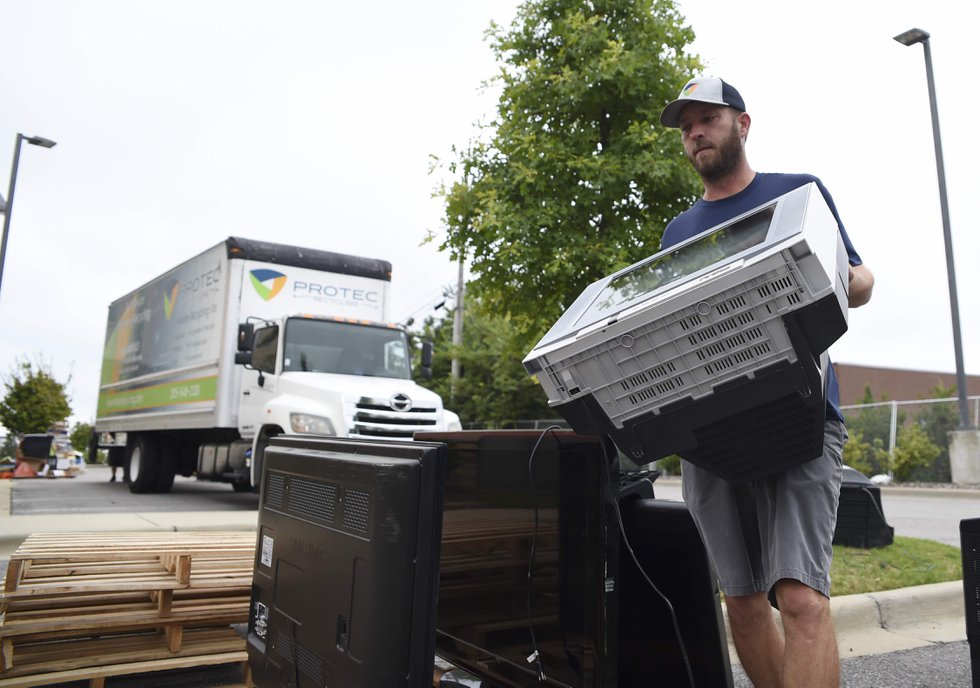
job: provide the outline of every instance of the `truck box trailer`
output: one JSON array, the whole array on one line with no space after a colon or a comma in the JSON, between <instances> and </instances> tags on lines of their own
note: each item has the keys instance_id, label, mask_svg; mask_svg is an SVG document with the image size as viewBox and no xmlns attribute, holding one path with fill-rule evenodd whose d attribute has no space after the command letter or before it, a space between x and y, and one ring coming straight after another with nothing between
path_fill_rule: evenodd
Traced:
<instances>
[{"instance_id":1,"label":"truck box trailer","mask_svg":"<svg viewBox=\"0 0 980 688\"><path fill-rule=\"evenodd\" d=\"M231 483L238 492L260 485L262 455L270 437L287 432L410 440L416 431L444 429L446 417L440 396L412 382L409 337L402 327L387 323L391 268L388 261L231 237L114 301L109 307L93 446L108 448L111 461L120 462L133 492L167 492L177 474ZM431 348L423 348L423 366L430 365Z\"/></svg>"}]
</instances>

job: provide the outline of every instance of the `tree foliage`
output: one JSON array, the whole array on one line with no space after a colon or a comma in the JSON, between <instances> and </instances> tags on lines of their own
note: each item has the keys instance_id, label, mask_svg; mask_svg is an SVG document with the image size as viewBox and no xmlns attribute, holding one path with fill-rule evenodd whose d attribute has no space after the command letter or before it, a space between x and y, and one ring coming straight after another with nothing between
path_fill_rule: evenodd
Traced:
<instances>
[{"instance_id":1,"label":"tree foliage","mask_svg":"<svg viewBox=\"0 0 980 688\"><path fill-rule=\"evenodd\" d=\"M903 482L910 479L915 469L932 465L941 452L941 448L931 441L925 429L919 423L913 423L901 427L898 431L893 464L894 476L896 480Z\"/></svg>"},{"instance_id":2,"label":"tree foliage","mask_svg":"<svg viewBox=\"0 0 980 688\"><path fill-rule=\"evenodd\" d=\"M17 361L11 370L4 376L3 381L6 391L4 399L0 404L0 421L10 433L15 435L46 432L54 422L64 420L72 413L66 388L70 378L63 383L56 380L49 366L39 359L36 363L26 360Z\"/></svg>"},{"instance_id":3,"label":"tree foliage","mask_svg":"<svg viewBox=\"0 0 980 688\"><path fill-rule=\"evenodd\" d=\"M452 343L453 316L438 320L429 320L416 336L432 340L437 351L431 380L417 379L419 383L439 393L447 407L459 414L463 425L478 423L504 428L517 420L555 418L557 414L547 406L547 398L540 386L526 373L521 363L525 353L521 348L518 334L510 317L487 312L478 301L468 298L464 315L464 346L453 348ZM460 379L454 390L451 383L451 362L454 352L460 359Z\"/></svg>"},{"instance_id":4,"label":"tree foliage","mask_svg":"<svg viewBox=\"0 0 980 688\"><path fill-rule=\"evenodd\" d=\"M848 429L849 437L843 449L842 457L844 464L868 476L890 472L890 459L885 442L879 437L866 437L861 430Z\"/></svg>"},{"instance_id":5,"label":"tree foliage","mask_svg":"<svg viewBox=\"0 0 980 688\"><path fill-rule=\"evenodd\" d=\"M916 422L922 427L931 443L938 447L939 451L931 463L914 467L910 476L911 480L930 482L951 482L948 433L958 427L960 421L956 402L934 403L926 404L916 417ZM956 384L946 387L939 384L931 392L930 398L939 399L955 397L957 393Z\"/></svg>"},{"instance_id":6,"label":"tree foliage","mask_svg":"<svg viewBox=\"0 0 980 688\"><path fill-rule=\"evenodd\" d=\"M486 311L506 318L525 350L589 283L657 251L664 225L694 201L701 184L684 156L678 134L659 125L659 113L701 63L685 49L694 37L671 0L528 0L521 5L511 28L492 27L487 34L501 70L490 83L502 88L496 114L447 167L455 182L439 190L445 201L446 239L440 248L469 261L474 278L470 286Z\"/></svg>"},{"instance_id":7,"label":"tree foliage","mask_svg":"<svg viewBox=\"0 0 980 688\"><path fill-rule=\"evenodd\" d=\"M83 452L87 458L89 446L92 438L93 427L90 423L84 422L79 422L73 426L69 435L70 442L75 450Z\"/></svg>"},{"instance_id":8,"label":"tree foliage","mask_svg":"<svg viewBox=\"0 0 980 688\"><path fill-rule=\"evenodd\" d=\"M866 385L863 398L859 403L867 406L847 416L846 423L849 435L849 439L843 450L843 460L845 464L868 475L890 472L889 442L892 410L889 405L871 405L888 400L884 397L876 400L870 387ZM896 419L896 427L901 427L905 419L905 413L899 412Z\"/></svg>"},{"instance_id":9,"label":"tree foliage","mask_svg":"<svg viewBox=\"0 0 980 688\"><path fill-rule=\"evenodd\" d=\"M936 403L924 404L919 412L910 416L903 411L898 411L896 419L897 434L893 455L888 454L891 411L890 405L870 405L877 401L868 386L860 403L868 406L848 415L847 424L850 437L843 454L844 463L868 475L891 472L898 481L950 482L950 474L947 433L956 427L959 419L955 404ZM941 399L952 397L956 392L955 386L945 388L940 385L932 390L930 398Z\"/></svg>"}]
</instances>

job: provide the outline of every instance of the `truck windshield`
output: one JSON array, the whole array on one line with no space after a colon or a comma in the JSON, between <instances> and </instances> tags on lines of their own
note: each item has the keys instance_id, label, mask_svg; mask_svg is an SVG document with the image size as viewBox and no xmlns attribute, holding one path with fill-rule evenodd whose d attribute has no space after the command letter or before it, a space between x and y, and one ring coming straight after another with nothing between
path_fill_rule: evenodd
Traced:
<instances>
[{"instance_id":1,"label":"truck windshield","mask_svg":"<svg viewBox=\"0 0 980 688\"><path fill-rule=\"evenodd\" d=\"M283 370L372 376L410 379L410 368L407 338L404 332L395 328L302 318L288 319L285 334Z\"/></svg>"}]
</instances>

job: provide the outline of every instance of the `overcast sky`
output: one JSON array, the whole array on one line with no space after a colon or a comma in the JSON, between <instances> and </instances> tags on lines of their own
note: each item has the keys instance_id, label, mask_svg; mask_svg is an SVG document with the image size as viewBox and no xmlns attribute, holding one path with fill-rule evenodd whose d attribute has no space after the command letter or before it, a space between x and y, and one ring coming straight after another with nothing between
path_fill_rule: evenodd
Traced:
<instances>
[{"instance_id":1,"label":"overcast sky","mask_svg":"<svg viewBox=\"0 0 980 688\"><path fill-rule=\"evenodd\" d=\"M423 238L440 227L440 203L430 196L440 176L429 174L431 154L446 158L453 144L465 144L496 100L478 87L496 68L483 35L490 22L509 23L518 4L512 0L435 0L362 3L214 1L0 0L5 30L0 49L0 192L5 198L16 132L57 140L54 149L23 146L0 300L0 369L8 371L18 357L43 358L61 380L70 374L74 421L93 421L108 304L147 280L231 235L382 258L394 263L392 318L425 317L455 279L456 267ZM967 373L980 374L980 268L980 235L968 207L980 147L972 123L976 86L973 30L980 18L977 4L958 2L813 2L687 0L678 5L698 36L693 48L706 61L706 73L724 77L741 91L753 120L749 141L750 162L761 171L812 172L829 186L858 251L879 279L872 304L851 313L851 330L831 351L839 362L952 372L955 366L931 124L922 47L898 45L891 37L915 25L931 32L944 149Z\"/></svg>"}]
</instances>

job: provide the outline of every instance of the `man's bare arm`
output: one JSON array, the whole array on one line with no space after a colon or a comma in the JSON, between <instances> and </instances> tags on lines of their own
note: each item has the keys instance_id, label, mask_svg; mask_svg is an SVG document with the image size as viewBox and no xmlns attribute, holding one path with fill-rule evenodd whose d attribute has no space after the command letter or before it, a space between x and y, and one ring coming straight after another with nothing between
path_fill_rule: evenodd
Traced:
<instances>
[{"instance_id":1,"label":"man's bare arm","mask_svg":"<svg viewBox=\"0 0 980 688\"><path fill-rule=\"evenodd\" d=\"M866 266L862 265L849 266L849 278L848 301L849 307L854 308L864 305L870 300L872 294L874 283L874 276Z\"/></svg>"}]
</instances>

